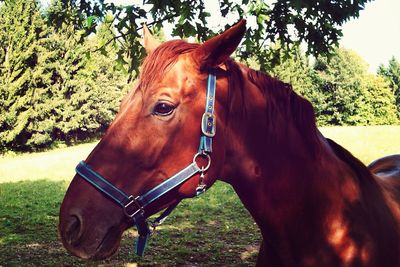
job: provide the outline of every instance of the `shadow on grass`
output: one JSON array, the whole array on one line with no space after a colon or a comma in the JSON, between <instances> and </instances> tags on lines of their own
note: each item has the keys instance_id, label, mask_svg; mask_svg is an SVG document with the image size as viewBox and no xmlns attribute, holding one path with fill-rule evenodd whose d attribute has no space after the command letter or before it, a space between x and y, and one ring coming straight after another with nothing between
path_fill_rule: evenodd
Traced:
<instances>
[{"instance_id":1,"label":"shadow on grass","mask_svg":"<svg viewBox=\"0 0 400 267\"><path fill-rule=\"evenodd\" d=\"M108 260L96 263L87 263L69 255L62 246L58 238L57 228L59 208L67 186L67 182L58 182L43 180L0 184L0 266L95 266L99 264L105 266L124 266L130 263L139 266L194 266L254 266L261 238L258 229L230 187L222 183L218 183L206 194L197 199L185 200L150 240L149 246L144 257L140 258L134 255L133 246L136 235L135 230L130 230L125 233L118 253Z\"/></svg>"}]
</instances>

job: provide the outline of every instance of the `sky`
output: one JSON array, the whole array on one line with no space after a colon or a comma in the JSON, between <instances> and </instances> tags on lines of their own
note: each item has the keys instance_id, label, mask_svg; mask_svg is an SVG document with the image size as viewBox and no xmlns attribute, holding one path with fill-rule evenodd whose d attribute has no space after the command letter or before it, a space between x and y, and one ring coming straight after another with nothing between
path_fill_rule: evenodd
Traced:
<instances>
[{"instance_id":1,"label":"sky","mask_svg":"<svg viewBox=\"0 0 400 267\"><path fill-rule=\"evenodd\" d=\"M375 72L379 65L382 64L387 65L390 58L393 56L400 60L400 0L377 0L367 4L364 10L360 12L360 16L356 19L353 19L345 24L343 28L343 36L340 42L341 46L351 49L358 53L369 65L370 71Z\"/></svg>"}]
</instances>

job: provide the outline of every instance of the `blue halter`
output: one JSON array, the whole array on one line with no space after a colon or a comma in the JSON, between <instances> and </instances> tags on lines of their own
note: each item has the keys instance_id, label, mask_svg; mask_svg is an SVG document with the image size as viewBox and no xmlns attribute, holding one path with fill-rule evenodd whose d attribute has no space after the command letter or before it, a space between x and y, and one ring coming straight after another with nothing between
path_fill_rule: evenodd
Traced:
<instances>
[{"instance_id":1,"label":"blue halter","mask_svg":"<svg viewBox=\"0 0 400 267\"><path fill-rule=\"evenodd\" d=\"M201 129L202 131L198 153L193 157L193 162L183 169L157 186L142 195L136 197L127 194L116 187L95 171L82 160L77 166L76 171L80 176L105 195L122 207L124 213L128 218L132 219L138 230L139 237L135 247L135 251L139 256L143 255L148 239L151 233L145 213L145 208L165 194L183 183L196 174L200 173L200 182L196 189L196 195L203 193L207 188L203 181L204 175L210 166L211 162L210 155L212 151L212 139L215 135L216 129L216 119L214 111L214 107L216 87L216 76L213 70L208 77L208 83L206 105L205 111L202 118ZM167 208L162 213L152 224L153 228L161 224L179 203L178 201ZM198 167L197 160L200 156L207 160L206 166Z\"/></svg>"}]
</instances>

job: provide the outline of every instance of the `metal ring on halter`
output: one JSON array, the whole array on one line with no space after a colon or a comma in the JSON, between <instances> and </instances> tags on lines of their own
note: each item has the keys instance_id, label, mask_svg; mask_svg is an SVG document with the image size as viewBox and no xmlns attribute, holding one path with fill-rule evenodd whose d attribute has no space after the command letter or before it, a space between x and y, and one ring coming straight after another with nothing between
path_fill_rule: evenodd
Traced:
<instances>
[{"instance_id":1,"label":"metal ring on halter","mask_svg":"<svg viewBox=\"0 0 400 267\"><path fill-rule=\"evenodd\" d=\"M211 164L211 159L210 155L203 152L199 152L196 154L195 155L193 159L193 163L195 163L198 167L196 160L197 158L201 156L206 158L207 159L207 163L205 167L204 166L200 167L199 167L203 173L208 170Z\"/></svg>"}]
</instances>

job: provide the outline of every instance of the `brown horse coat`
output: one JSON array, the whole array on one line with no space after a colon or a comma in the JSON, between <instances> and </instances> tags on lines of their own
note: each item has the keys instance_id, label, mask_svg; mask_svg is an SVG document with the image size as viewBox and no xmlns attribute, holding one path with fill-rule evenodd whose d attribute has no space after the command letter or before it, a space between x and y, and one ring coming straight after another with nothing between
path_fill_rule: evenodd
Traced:
<instances>
[{"instance_id":1,"label":"brown horse coat","mask_svg":"<svg viewBox=\"0 0 400 267\"><path fill-rule=\"evenodd\" d=\"M384 172L373 164L370 170L338 144L324 138L316 127L313 109L310 103L296 94L289 85L233 61L229 57L236 48L245 32L245 20L201 45L176 40L159 44L146 32L145 45L149 54L144 62L138 86L124 98L119 112L103 138L86 160L95 170L124 191L136 196L147 191L191 162L198 146L199 126L204 107L207 75L209 68L217 69L217 97L216 102L217 128L211 166L204 180L209 187L218 178L231 184L261 230L263 238L258 259L258 266L400 266L399 199L397 180L380 178L372 173L385 176L399 164L398 156ZM59 229L64 246L72 253L83 258L98 259L108 257L117 250L122 233L129 225L122 211L100 193L76 175L67 192L61 207ZM178 199L194 196L200 175L196 175L176 190L161 199L147 211L150 216ZM169 115L161 115L154 111L162 103L173 110Z\"/></svg>"}]
</instances>

